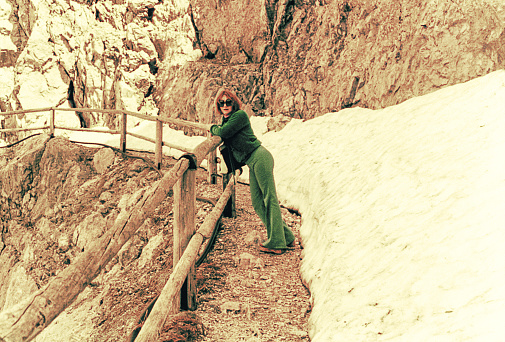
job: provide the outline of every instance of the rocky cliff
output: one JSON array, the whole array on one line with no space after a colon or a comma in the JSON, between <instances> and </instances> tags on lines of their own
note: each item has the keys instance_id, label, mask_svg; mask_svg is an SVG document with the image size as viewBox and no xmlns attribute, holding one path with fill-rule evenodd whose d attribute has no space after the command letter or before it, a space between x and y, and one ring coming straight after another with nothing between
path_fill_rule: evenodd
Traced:
<instances>
[{"instance_id":1,"label":"rocky cliff","mask_svg":"<svg viewBox=\"0 0 505 342\"><path fill-rule=\"evenodd\" d=\"M2 80L0 87L0 107L2 111L55 106L72 107L85 107L111 109L115 108L142 112L146 114L156 114L157 110L151 95L159 63L163 59L169 59L171 66L200 57L200 51L193 49L193 30L186 2L170 1L165 3L156 1L49 1L0 0L0 76ZM85 126L104 125L112 127L116 124L115 117L101 117L95 114L83 113L77 125ZM5 120L3 126L9 127L30 125L32 118L20 115L16 120Z\"/></svg>"},{"instance_id":2,"label":"rocky cliff","mask_svg":"<svg viewBox=\"0 0 505 342\"><path fill-rule=\"evenodd\" d=\"M210 112L210 97L218 87L225 86L236 89L253 112L258 115L283 115L307 119L330 112L353 106L380 108L399 103L409 98L431 92L441 87L467 81L505 66L505 6L497 0L379 1L275 1L249 2L194 0L192 6L197 43L203 52L204 58L177 68L162 65L156 86L157 102L163 115L167 115L201 119Z\"/></svg>"},{"instance_id":3,"label":"rocky cliff","mask_svg":"<svg viewBox=\"0 0 505 342\"><path fill-rule=\"evenodd\" d=\"M142 1L138 0L92 1L48 1L0 0L0 29L1 53L0 74L3 80L0 90L0 109L6 110L60 105L126 109L156 115L159 109L161 115L211 122L210 100L220 86L236 89L251 114L294 117L307 119L351 106L379 108L399 103L409 98L431 92L441 87L467 81L505 66L505 5L499 0L403 0L399 1L287 0L240 1L222 0ZM116 125L115 118L86 114L80 125ZM4 120L3 126L27 125L30 119L21 116L15 120Z\"/></svg>"}]
</instances>

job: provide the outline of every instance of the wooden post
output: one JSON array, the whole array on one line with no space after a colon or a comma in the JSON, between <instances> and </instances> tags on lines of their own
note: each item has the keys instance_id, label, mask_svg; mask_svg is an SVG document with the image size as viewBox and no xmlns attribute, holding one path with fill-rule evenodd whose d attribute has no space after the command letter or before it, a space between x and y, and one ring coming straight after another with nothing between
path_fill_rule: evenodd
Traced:
<instances>
[{"instance_id":1,"label":"wooden post","mask_svg":"<svg viewBox=\"0 0 505 342\"><path fill-rule=\"evenodd\" d=\"M232 193L229 199L223 212L223 216L226 217L230 218L234 218L236 217L235 196L235 187L233 187ZM234 182L235 184L235 176L230 173L223 175L223 189L227 189L226 188L229 182Z\"/></svg>"},{"instance_id":2,"label":"wooden post","mask_svg":"<svg viewBox=\"0 0 505 342\"><path fill-rule=\"evenodd\" d=\"M168 316L173 315L179 312L178 308L174 310L174 301L179 298L177 293L183 284L184 280L190 269L194 264L204 239L210 238L214 228L221 215L233 189L233 182L225 190L219 199L211 213L206 216L202 224L197 232L191 239L179 262L174 267L169 279L162 290L151 311L134 342L147 342L156 341L160 335Z\"/></svg>"},{"instance_id":3,"label":"wooden post","mask_svg":"<svg viewBox=\"0 0 505 342\"><path fill-rule=\"evenodd\" d=\"M126 152L126 142L127 122L127 114L123 112L122 112L121 116L121 120L120 125L121 125L120 136L120 144L119 148L120 148L122 152Z\"/></svg>"},{"instance_id":4,"label":"wooden post","mask_svg":"<svg viewBox=\"0 0 505 342\"><path fill-rule=\"evenodd\" d=\"M217 160L216 162L217 154L216 149L214 149L207 155L208 167L208 183L211 184L217 184ZM210 132L208 132L206 137L210 137L212 136Z\"/></svg>"},{"instance_id":5,"label":"wooden post","mask_svg":"<svg viewBox=\"0 0 505 342\"><path fill-rule=\"evenodd\" d=\"M51 108L50 119L50 131L49 133L51 137L54 137L55 129L55 109L53 108Z\"/></svg>"},{"instance_id":6,"label":"wooden post","mask_svg":"<svg viewBox=\"0 0 505 342\"><path fill-rule=\"evenodd\" d=\"M162 151L163 141L162 143L163 135L163 123L157 119L156 124L156 134L155 155L155 164L159 170L160 168L161 170L162 158Z\"/></svg>"},{"instance_id":7,"label":"wooden post","mask_svg":"<svg viewBox=\"0 0 505 342\"><path fill-rule=\"evenodd\" d=\"M213 151L209 153L207 157L208 163L208 183L211 184L217 184L217 164L216 162L217 154L215 150L213 150Z\"/></svg>"},{"instance_id":8,"label":"wooden post","mask_svg":"<svg viewBox=\"0 0 505 342\"><path fill-rule=\"evenodd\" d=\"M188 169L174 187L174 194L173 211L174 215L173 232L173 239L174 243L173 250L173 266L177 265L196 229L195 222L196 184L196 170ZM181 290L180 295L174 303L178 312L179 308L185 310L196 310L196 275L194 264L191 269Z\"/></svg>"}]
</instances>

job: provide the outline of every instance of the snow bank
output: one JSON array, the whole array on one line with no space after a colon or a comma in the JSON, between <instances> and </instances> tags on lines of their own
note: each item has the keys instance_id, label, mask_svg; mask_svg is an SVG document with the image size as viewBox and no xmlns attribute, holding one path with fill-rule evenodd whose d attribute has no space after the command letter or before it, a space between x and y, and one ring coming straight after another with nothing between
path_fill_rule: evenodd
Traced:
<instances>
[{"instance_id":1,"label":"snow bank","mask_svg":"<svg viewBox=\"0 0 505 342\"><path fill-rule=\"evenodd\" d=\"M495 341L504 339L505 333L500 322L505 315L505 255L502 251L505 240L505 212L503 208L505 196L505 71L498 72L381 110L347 109L305 122L293 122L278 133L269 133L261 138L275 156L276 166L275 174L279 195L284 204L298 208L303 216L302 236L305 247L302 272L310 287L314 304L310 320L310 334L313 341L361 341L384 340L421 341Z\"/></svg>"}]
</instances>

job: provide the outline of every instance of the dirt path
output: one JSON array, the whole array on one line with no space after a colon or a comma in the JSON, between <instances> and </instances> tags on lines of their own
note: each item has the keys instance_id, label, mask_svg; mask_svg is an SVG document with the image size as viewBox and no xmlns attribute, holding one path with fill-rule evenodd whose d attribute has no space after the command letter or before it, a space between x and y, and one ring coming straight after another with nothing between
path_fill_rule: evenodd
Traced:
<instances>
[{"instance_id":1,"label":"dirt path","mask_svg":"<svg viewBox=\"0 0 505 342\"><path fill-rule=\"evenodd\" d=\"M237 184L237 215L235 219L225 218L214 248L197 270L198 290L198 308L195 313L201 318L206 334L200 341L309 341L307 330L307 319L310 312L309 293L302 283L299 272L299 265L302 251L299 241L299 229L301 218L283 208L283 217L297 237L296 248L281 255L273 255L261 253L257 250L257 243L266 239L266 233L260 220L252 208L248 185Z\"/></svg>"}]
</instances>

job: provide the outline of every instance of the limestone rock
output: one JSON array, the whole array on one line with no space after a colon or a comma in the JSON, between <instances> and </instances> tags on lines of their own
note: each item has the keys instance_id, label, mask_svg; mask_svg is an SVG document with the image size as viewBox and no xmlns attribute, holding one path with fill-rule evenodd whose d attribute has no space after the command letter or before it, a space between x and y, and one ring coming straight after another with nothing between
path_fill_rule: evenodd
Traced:
<instances>
[{"instance_id":1,"label":"limestone rock","mask_svg":"<svg viewBox=\"0 0 505 342\"><path fill-rule=\"evenodd\" d=\"M106 191L102 193L99 198L99 202L104 203L105 203L111 200L112 198L112 193L108 191Z\"/></svg>"},{"instance_id":2,"label":"limestone rock","mask_svg":"<svg viewBox=\"0 0 505 342\"><path fill-rule=\"evenodd\" d=\"M58 242L58 247L61 252L66 252L70 249L71 241L70 237L66 234L61 234L58 239L57 244Z\"/></svg>"},{"instance_id":3,"label":"limestone rock","mask_svg":"<svg viewBox=\"0 0 505 342\"><path fill-rule=\"evenodd\" d=\"M221 312L221 313L228 314L236 314L240 312L242 307L241 303L239 302L235 302L229 301L224 303L220 306Z\"/></svg>"},{"instance_id":4,"label":"limestone rock","mask_svg":"<svg viewBox=\"0 0 505 342\"><path fill-rule=\"evenodd\" d=\"M46 213L48 209L53 207L55 203L65 200L76 189L85 181L92 177L92 167L88 161L89 157L87 153L84 149L71 143L67 140L62 138L53 138L46 144L44 152L37 164L38 175L34 175L33 177L37 193L37 200L33 208L32 213L33 218L37 219ZM78 161L85 161L84 163Z\"/></svg>"},{"instance_id":5,"label":"limestone rock","mask_svg":"<svg viewBox=\"0 0 505 342\"><path fill-rule=\"evenodd\" d=\"M84 250L90 245L96 241L104 232L106 227L106 219L99 213L94 213L94 214L87 216L77 227L74 232L72 241L74 245L78 247L82 250Z\"/></svg>"},{"instance_id":6,"label":"limestone rock","mask_svg":"<svg viewBox=\"0 0 505 342\"><path fill-rule=\"evenodd\" d=\"M236 90L244 103L249 104L255 115L283 115L296 118L308 119L330 112L356 106L376 109L400 103L412 97L425 94L445 86L460 83L505 67L505 7L494 0L474 0L456 3L448 0L435 4L419 0L385 1L370 3L355 1L311 2L265 1L252 4L239 2L220 2L213 6L204 1L196 1L192 9L195 18L197 37L207 60L176 68L164 63L160 69L155 98L161 114L206 122L219 122L212 115L211 101L218 88L223 86ZM209 46L217 46L217 53L205 54ZM247 21L243 18L247 10Z\"/></svg>"},{"instance_id":7,"label":"limestone rock","mask_svg":"<svg viewBox=\"0 0 505 342\"><path fill-rule=\"evenodd\" d=\"M93 164L98 173L103 174L114 162L115 158L115 154L113 150L109 148L103 148L96 152L93 158Z\"/></svg>"},{"instance_id":8,"label":"limestone rock","mask_svg":"<svg viewBox=\"0 0 505 342\"><path fill-rule=\"evenodd\" d=\"M27 140L20 145L15 154L11 151L5 151L3 155L8 162L1 168L0 177L0 192L3 197L15 202L21 202L23 196L28 190L28 182L35 177L40 167L40 161L45 149L45 145L50 137L42 135ZM12 159L10 156L12 153Z\"/></svg>"},{"instance_id":9,"label":"limestone rock","mask_svg":"<svg viewBox=\"0 0 505 342\"><path fill-rule=\"evenodd\" d=\"M153 257L156 249L163 245L164 241L164 233L160 232L149 240L147 244L142 248L142 251L140 256L138 259L138 267L142 267L148 263Z\"/></svg>"},{"instance_id":10,"label":"limestone rock","mask_svg":"<svg viewBox=\"0 0 505 342\"><path fill-rule=\"evenodd\" d=\"M0 308L3 308L5 306L7 291L9 284L10 279L9 274L16 264L18 260L17 251L13 246L8 244L4 246L0 255Z\"/></svg>"},{"instance_id":11,"label":"limestone rock","mask_svg":"<svg viewBox=\"0 0 505 342\"><path fill-rule=\"evenodd\" d=\"M55 138L39 135L7 149L0 150L0 227L2 237L0 243L0 309L10 306L27 298L32 290L44 287L50 279L58 276L67 267L75 262L89 246L97 241L116 221L124 222L132 212L118 208L118 198L125 198L125 204L129 209L141 199L146 190L159 175L155 172L147 172L145 162L125 160L122 164L112 164L113 171L106 174L96 174L93 165L93 157L98 149L73 144L63 138ZM103 340L106 333L111 335L110 341L125 336L126 323L107 322L97 329L101 313L107 315L112 306L123 305L120 316L131 317L132 313L127 310L131 303L123 298L125 294L152 299L153 289L164 281L163 277L158 279L150 272L171 267L171 246L166 239L171 239L161 214L171 211L171 201L169 197L160 207L160 215L147 219L121 251L103 270L99 277L75 300L76 306L59 315L37 340L44 341L68 340L68 336L85 336L89 340ZM62 334L57 331L65 326L76 334ZM125 326L121 332L116 329L118 325ZM164 243L168 246L160 251L160 246ZM91 331L98 336L89 338ZM35 206L30 210L31 204L35 199ZM140 182L145 188L137 188ZM105 328L110 323L113 329ZM155 257L157 262L150 262ZM140 256L139 262L134 262Z\"/></svg>"},{"instance_id":12,"label":"limestone rock","mask_svg":"<svg viewBox=\"0 0 505 342\"><path fill-rule=\"evenodd\" d=\"M131 262L137 259L141 256L143 248L147 243L141 239L138 235L135 235L124 245L122 249L118 252L119 260L122 266L126 266Z\"/></svg>"},{"instance_id":13,"label":"limestone rock","mask_svg":"<svg viewBox=\"0 0 505 342\"><path fill-rule=\"evenodd\" d=\"M155 99L160 111L160 117L177 117L188 120L203 122L219 122L220 118L214 113L213 102L216 93L223 87L237 91L241 101L246 104L252 103L256 105L251 107L252 112L248 115L264 113L265 109L262 101L263 87L263 79L259 65L255 64L238 65L233 67L206 61L199 61L195 62L189 62L183 66L174 68L164 63L160 67L156 84Z\"/></svg>"},{"instance_id":14,"label":"limestone rock","mask_svg":"<svg viewBox=\"0 0 505 342\"><path fill-rule=\"evenodd\" d=\"M276 132L281 130L283 128L291 121L291 117L282 115L277 115L279 116L272 117L267 123L267 125L268 131L272 131Z\"/></svg>"},{"instance_id":15,"label":"limestone rock","mask_svg":"<svg viewBox=\"0 0 505 342\"><path fill-rule=\"evenodd\" d=\"M249 231L248 232L244 239L245 242L252 245L256 245L262 242L263 237L261 233L258 231L254 229Z\"/></svg>"},{"instance_id":16,"label":"limestone rock","mask_svg":"<svg viewBox=\"0 0 505 342\"><path fill-rule=\"evenodd\" d=\"M220 46L216 56L222 59L229 60L234 56L241 54L248 60L252 62L259 62L264 54L266 46L269 44L269 33L270 31L268 13L269 8L268 4L263 1L225 1L214 4L207 1L199 0L193 2L194 16L196 26L201 35L201 43L207 46Z\"/></svg>"},{"instance_id":17,"label":"limestone rock","mask_svg":"<svg viewBox=\"0 0 505 342\"><path fill-rule=\"evenodd\" d=\"M263 269L264 267L264 262L262 259L251 254L246 252L243 252L236 258L235 263L241 267L246 268L258 268Z\"/></svg>"},{"instance_id":18,"label":"limestone rock","mask_svg":"<svg viewBox=\"0 0 505 342\"><path fill-rule=\"evenodd\" d=\"M17 6L5 6L13 21L3 25L11 40L1 58L14 65L15 72L9 74L14 84L6 87L7 101L14 109L56 105L119 108L156 114L159 107L161 115L205 122L217 121L212 115L212 98L221 86L233 88L255 115L281 115L305 119L354 106L381 108L433 91L444 86L459 83L504 67L505 11L503 4L497 0L443 1L437 4L415 0L366 2L354 1L276 1L266 0L253 2L221 1L214 4L203 0L160 3L153 1L99 1L94 4L39 1L35 4L17 0ZM86 124L104 123L110 126L118 124L115 117L83 114Z\"/></svg>"},{"instance_id":19,"label":"limestone rock","mask_svg":"<svg viewBox=\"0 0 505 342\"><path fill-rule=\"evenodd\" d=\"M22 265L18 263L14 268L10 270L9 275L9 281L7 287L5 301L2 311L17 304L27 297L29 295L34 292L38 289L36 284L34 280L28 275L25 269Z\"/></svg>"},{"instance_id":20,"label":"limestone rock","mask_svg":"<svg viewBox=\"0 0 505 342\"><path fill-rule=\"evenodd\" d=\"M70 107L119 108L151 114L157 113L150 91L157 68L156 63L168 55L174 64L180 64L200 57L200 51L193 48L193 29L188 11L189 1L168 2L150 1L101 1L83 2L2 0L0 14L0 39L1 45L0 74L7 85L1 85L0 98L14 110L55 106ZM71 126L103 124L113 127L118 123L114 116L85 112L72 117L66 114L65 119ZM134 75L139 67L143 70L140 74ZM23 137L23 133L18 133L18 137ZM3 67L14 69L9 71Z\"/></svg>"}]
</instances>

